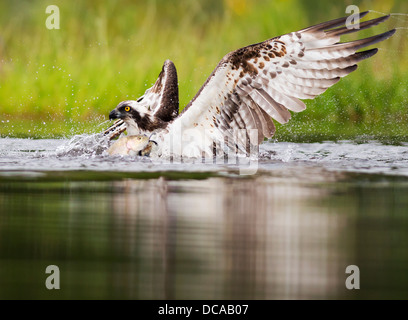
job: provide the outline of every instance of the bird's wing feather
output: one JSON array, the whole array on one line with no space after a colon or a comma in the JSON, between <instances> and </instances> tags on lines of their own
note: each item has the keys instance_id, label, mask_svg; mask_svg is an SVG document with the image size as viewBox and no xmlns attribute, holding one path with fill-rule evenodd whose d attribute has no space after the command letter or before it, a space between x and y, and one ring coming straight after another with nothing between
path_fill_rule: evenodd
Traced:
<instances>
[{"instance_id":1,"label":"bird's wing feather","mask_svg":"<svg viewBox=\"0 0 408 320\"><path fill-rule=\"evenodd\" d=\"M369 38L339 44L341 35L372 27L386 20L390 16L385 16L360 23L360 29L350 29L345 26L347 17L323 23L239 49L228 54L222 59L200 90L179 116L169 125L169 132L177 134L194 131L201 139L196 138L184 145L180 144L177 153L192 156L199 156L205 153L212 153L214 141L220 144L227 136L238 147L245 149L248 142L250 129L258 130L255 143L259 144L266 137L272 137L276 129L270 117L281 123L286 123L291 117L289 110L296 112L303 111L307 106L299 99L312 99L340 80L340 79L356 69L358 62L375 54L378 49L373 49L357 53L357 50L389 38L396 30L392 30ZM238 136L233 133L240 129L248 134ZM368 13L360 13L359 19Z\"/></svg>"},{"instance_id":2,"label":"bird's wing feather","mask_svg":"<svg viewBox=\"0 0 408 320\"><path fill-rule=\"evenodd\" d=\"M164 122L170 122L178 116L179 112L179 101L178 88L177 71L172 61L166 60L163 65L162 69L156 81L152 87L146 90L143 96L139 97L137 101L139 106L143 106L147 108L153 116ZM102 133L106 136L111 140L111 139L115 138L125 131L127 127L123 120L118 120L106 130Z\"/></svg>"},{"instance_id":3,"label":"bird's wing feather","mask_svg":"<svg viewBox=\"0 0 408 320\"><path fill-rule=\"evenodd\" d=\"M166 60L163 65L162 69L157 80L151 88L147 89L143 96L138 99L139 104L146 106L150 111L151 109L153 115L158 117L161 121L169 122L176 118L179 113L179 106L178 83L176 69L172 61Z\"/></svg>"}]
</instances>

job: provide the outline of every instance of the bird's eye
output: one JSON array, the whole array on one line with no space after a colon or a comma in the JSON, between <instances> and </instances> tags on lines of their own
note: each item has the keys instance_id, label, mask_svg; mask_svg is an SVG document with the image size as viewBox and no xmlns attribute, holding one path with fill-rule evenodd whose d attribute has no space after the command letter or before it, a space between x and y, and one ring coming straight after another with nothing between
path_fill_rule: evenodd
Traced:
<instances>
[{"instance_id":1,"label":"bird's eye","mask_svg":"<svg viewBox=\"0 0 408 320\"><path fill-rule=\"evenodd\" d=\"M131 111L130 110L130 107L128 106L127 106L123 109L127 112Z\"/></svg>"}]
</instances>

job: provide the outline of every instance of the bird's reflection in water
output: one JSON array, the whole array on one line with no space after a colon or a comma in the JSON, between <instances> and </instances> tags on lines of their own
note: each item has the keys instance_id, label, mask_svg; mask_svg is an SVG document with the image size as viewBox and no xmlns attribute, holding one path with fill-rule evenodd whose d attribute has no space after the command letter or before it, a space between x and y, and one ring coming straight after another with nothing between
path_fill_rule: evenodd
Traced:
<instances>
[{"instance_id":1,"label":"bird's reflection in water","mask_svg":"<svg viewBox=\"0 0 408 320\"><path fill-rule=\"evenodd\" d=\"M351 261L344 229L347 225L349 215L323 204L331 196L323 187L314 187L288 180L261 176L256 178L212 178L205 180L190 180L168 181L162 178L149 180L131 180L115 182L112 203L112 224L115 258L112 290L127 291L130 297L148 299L224 299L325 298L338 297L340 292L344 291L345 268Z\"/></svg>"}]
</instances>

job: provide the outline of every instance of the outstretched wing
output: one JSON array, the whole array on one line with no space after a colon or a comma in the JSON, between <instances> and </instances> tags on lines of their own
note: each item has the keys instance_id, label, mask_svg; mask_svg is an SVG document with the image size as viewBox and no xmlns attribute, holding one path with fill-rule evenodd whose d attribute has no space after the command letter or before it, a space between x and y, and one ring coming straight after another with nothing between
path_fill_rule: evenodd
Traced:
<instances>
[{"instance_id":1,"label":"outstretched wing","mask_svg":"<svg viewBox=\"0 0 408 320\"><path fill-rule=\"evenodd\" d=\"M251 129L257 132L257 145L266 137L272 137L275 131L272 119L284 124L292 117L290 111L299 112L307 108L300 99L312 99L340 80L340 79L356 69L358 62L374 55L378 49L373 49L356 53L360 49L389 38L396 31L393 30L368 38L340 44L340 36L374 26L386 20L390 16L385 16L361 23L358 30L346 27L347 17L334 20L320 24L239 49L226 55L221 61L196 95L170 127L172 133L180 134L193 129L200 135L200 139L194 139L184 146L180 144L177 153L190 156L200 156L204 153L212 154L214 142L220 143L227 139L241 149L247 149ZM359 14L359 20L369 12ZM245 131L245 135L235 135L235 133Z\"/></svg>"},{"instance_id":2,"label":"outstretched wing","mask_svg":"<svg viewBox=\"0 0 408 320\"><path fill-rule=\"evenodd\" d=\"M179 101L178 88L177 71L172 61L166 60L163 65L162 69L156 81L153 86L145 91L144 95L137 100L140 104L145 106L152 111L153 115L156 116L163 121L168 122L174 119L179 113Z\"/></svg>"},{"instance_id":3,"label":"outstretched wing","mask_svg":"<svg viewBox=\"0 0 408 320\"><path fill-rule=\"evenodd\" d=\"M169 122L175 119L179 113L179 102L178 85L177 72L174 64L171 60L166 60L163 65L162 69L156 81L152 87L146 90L143 96L139 97L137 101L140 106L145 106L151 113L151 115L156 117L165 122ZM110 139L110 140L117 137L126 130L126 125L123 120L118 120L102 133Z\"/></svg>"}]
</instances>

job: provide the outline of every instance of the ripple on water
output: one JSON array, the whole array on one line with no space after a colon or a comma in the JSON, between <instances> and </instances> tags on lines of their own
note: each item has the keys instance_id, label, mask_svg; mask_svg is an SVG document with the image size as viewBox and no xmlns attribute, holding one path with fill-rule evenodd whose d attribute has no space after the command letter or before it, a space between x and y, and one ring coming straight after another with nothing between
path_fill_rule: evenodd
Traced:
<instances>
[{"instance_id":1,"label":"ripple on water","mask_svg":"<svg viewBox=\"0 0 408 320\"><path fill-rule=\"evenodd\" d=\"M187 160L180 162L170 162L170 160L135 157L107 156L103 151L108 147L108 141L102 135L82 135L67 139L24 139L0 138L0 163L3 176L16 171L34 172L49 171L74 171L79 170L113 172L159 172L163 171L233 173L237 171L238 167L236 163L226 164L221 160L203 162L202 160L197 161ZM268 142L260 146L260 158L251 160L251 165L256 166L256 173L274 173L291 168L296 168L299 173L302 169L319 168L327 171L364 173L408 176L408 144L394 145L387 145L374 141L359 144L350 141L316 143Z\"/></svg>"}]
</instances>

